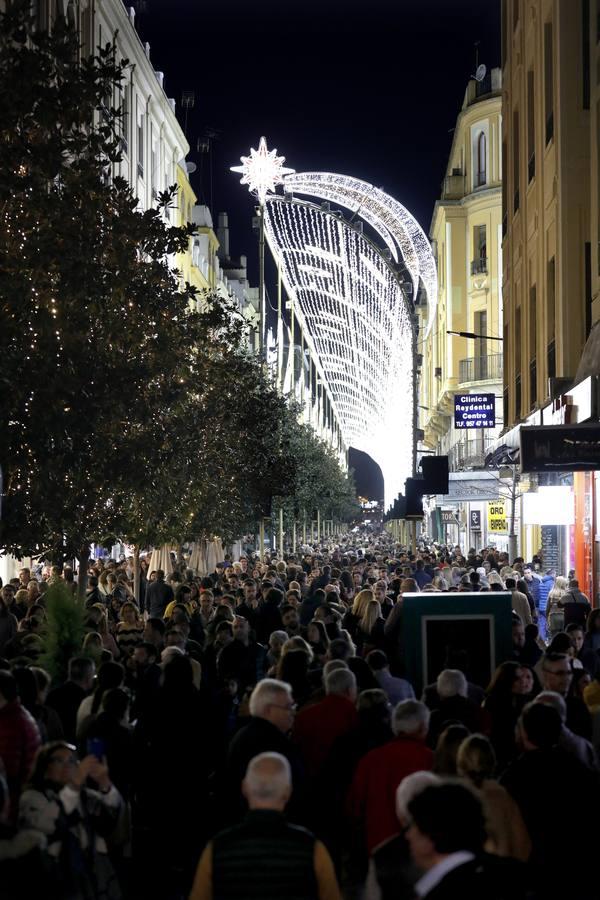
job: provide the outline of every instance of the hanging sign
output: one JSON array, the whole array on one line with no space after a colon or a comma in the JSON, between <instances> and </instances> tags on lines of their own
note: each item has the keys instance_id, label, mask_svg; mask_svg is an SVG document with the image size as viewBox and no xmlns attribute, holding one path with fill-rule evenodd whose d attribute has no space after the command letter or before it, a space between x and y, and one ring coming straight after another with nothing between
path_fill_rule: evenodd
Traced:
<instances>
[{"instance_id":1,"label":"hanging sign","mask_svg":"<svg viewBox=\"0 0 600 900\"><path fill-rule=\"evenodd\" d=\"M491 534L504 534L508 532L507 523L505 502L502 498L488 503L488 532Z\"/></svg>"},{"instance_id":2,"label":"hanging sign","mask_svg":"<svg viewBox=\"0 0 600 900\"><path fill-rule=\"evenodd\" d=\"M471 510L470 515L470 524L471 530L476 531L481 531L481 510Z\"/></svg>"},{"instance_id":3,"label":"hanging sign","mask_svg":"<svg viewBox=\"0 0 600 900\"><path fill-rule=\"evenodd\" d=\"M456 428L465 429L490 428L495 427L495 394L491 393L484 394L472 394L454 395L454 423Z\"/></svg>"},{"instance_id":4,"label":"hanging sign","mask_svg":"<svg viewBox=\"0 0 600 900\"><path fill-rule=\"evenodd\" d=\"M454 511L452 510L441 510L441 519L442 523L446 525L450 524L457 525L459 524L459 522Z\"/></svg>"}]
</instances>

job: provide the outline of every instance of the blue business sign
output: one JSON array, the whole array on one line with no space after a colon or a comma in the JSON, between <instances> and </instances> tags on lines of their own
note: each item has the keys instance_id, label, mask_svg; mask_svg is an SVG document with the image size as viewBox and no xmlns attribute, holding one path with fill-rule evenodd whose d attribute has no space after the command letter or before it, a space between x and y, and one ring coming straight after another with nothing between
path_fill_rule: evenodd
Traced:
<instances>
[{"instance_id":1,"label":"blue business sign","mask_svg":"<svg viewBox=\"0 0 600 900\"><path fill-rule=\"evenodd\" d=\"M495 394L471 394L455 395L454 412L455 428L465 429L488 428L495 427Z\"/></svg>"}]
</instances>

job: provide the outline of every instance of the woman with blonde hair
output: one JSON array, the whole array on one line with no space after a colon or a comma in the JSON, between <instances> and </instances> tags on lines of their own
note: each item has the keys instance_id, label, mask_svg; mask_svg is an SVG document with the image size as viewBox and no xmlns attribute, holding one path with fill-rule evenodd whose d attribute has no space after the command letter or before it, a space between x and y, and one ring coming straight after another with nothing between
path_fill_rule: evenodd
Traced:
<instances>
[{"instance_id":1,"label":"woman with blonde hair","mask_svg":"<svg viewBox=\"0 0 600 900\"><path fill-rule=\"evenodd\" d=\"M133 655L134 648L142 642L143 638L144 624L139 612L138 608L134 602L130 601L126 601L122 606L120 612L120 620L117 626L116 633L116 641L120 652L125 660Z\"/></svg>"},{"instance_id":2,"label":"woman with blonde hair","mask_svg":"<svg viewBox=\"0 0 600 900\"><path fill-rule=\"evenodd\" d=\"M358 591L354 598L352 609L345 614L342 621L342 627L347 630L355 644L357 640L360 623L370 602L374 600L374 593L369 588Z\"/></svg>"},{"instance_id":3,"label":"woman with blonde hair","mask_svg":"<svg viewBox=\"0 0 600 900\"><path fill-rule=\"evenodd\" d=\"M457 772L478 791L482 802L488 838L485 849L488 853L502 857L508 857L526 862L532 850L530 837L518 806L506 789L494 780L494 773L496 769L496 757L492 746L488 738L480 734L471 734L460 744L457 756Z\"/></svg>"},{"instance_id":4,"label":"woman with blonde hair","mask_svg":"<svg viewBox=\"0 0 600 900\"><path fill-rule=\"evenodd\" d=\"M562 576L557 576L554 585L550 591L548 597L546 611L547 630L549 635L553 636L563 630L564 626L564 611L562 607L563 596L567 593L569 585L569 580Z\"/></svg>"},{"instance_id":5,"label":"woman with blonde hair","mask_svg":"<svg viewBox=\"0 0 600 900\"><path fill-rule=\"evenodd\" d=\"M356 641L358 650L360 655L364 656L373 649L382 649L384 645L384 621L379 601L373 599L368 602L360 619L356 635Z\"/></svg>"}]
</instances>

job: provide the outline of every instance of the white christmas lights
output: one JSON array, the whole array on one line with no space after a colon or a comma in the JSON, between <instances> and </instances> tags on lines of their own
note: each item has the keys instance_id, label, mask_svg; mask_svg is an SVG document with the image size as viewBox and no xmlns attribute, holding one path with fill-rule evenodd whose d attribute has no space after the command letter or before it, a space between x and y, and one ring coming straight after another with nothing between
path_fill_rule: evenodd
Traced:
<instances>
[{"instance_id":1,"label":"white christmas lights","mask_svg":"<svg viewBox=\"0 0 600 900\"><path fill-rule=\"evenodd\" d=\"M285 157L278 157L276 149L268 151L265 137L261 137L258 150L251 148L249 157L241 157L242 166L231 166L231 171L242 174L240 183L248 185L248 190L256 195L261 205L265 203L266 196L274 191L277 185L283 183L284 176L294 173L294 169L284 167Z\"/></svg>"},{"instance_id":2,"label":"white christmas lights","mask_svg":"<svg viewBox=\"0 0 600 900\"><path fill-rule=\"evenodd\" d=\"M282 278L289 296L294 298L296 314L322 381L326 384L345 444L366 452L380 465L384 477L386 506L392 503L412 470L413 430L413 363L411 313L410 304L388 264L370 242L341 218L309 203L270 196L266 204L265 233L271 249L281 265Z\"/></svg>"},{"instance_id":3,"label":"white christmas lights","mask_svg":"<svg viewBox=\"0 0 600 900\"><path fill-rule=\"evenodd\" d=\"M294 193L318 198L336 203L347 208L370 224L383 239L396 261L400 252L413 280L413 297L416 297L420 278L427 294L428 310L425 337L429 335L435 316L438 289L436 264L429 241L414 217L396 200L381 190L366 182L346 176L330 173L311 172L287 175L284 180L285 187Z\"/></svg>"}]
</instances>

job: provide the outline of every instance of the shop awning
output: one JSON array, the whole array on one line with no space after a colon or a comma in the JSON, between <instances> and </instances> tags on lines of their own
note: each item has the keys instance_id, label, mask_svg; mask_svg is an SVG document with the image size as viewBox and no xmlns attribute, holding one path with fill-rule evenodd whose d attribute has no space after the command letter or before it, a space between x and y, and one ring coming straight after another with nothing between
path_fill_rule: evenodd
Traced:
<instances>
[{"instance_id":1,"label":"shop awning","mask_svg":"<svg viewBox=\"0 0 600 900\"><path fill-rule=\"evenodd\" d=\"M449 491L447 495L436 495L436 506L461 502L495 500L499 495L499 488L502 484L495 472L463 472L449 474Z\"/></svg>"}]
</instances>

